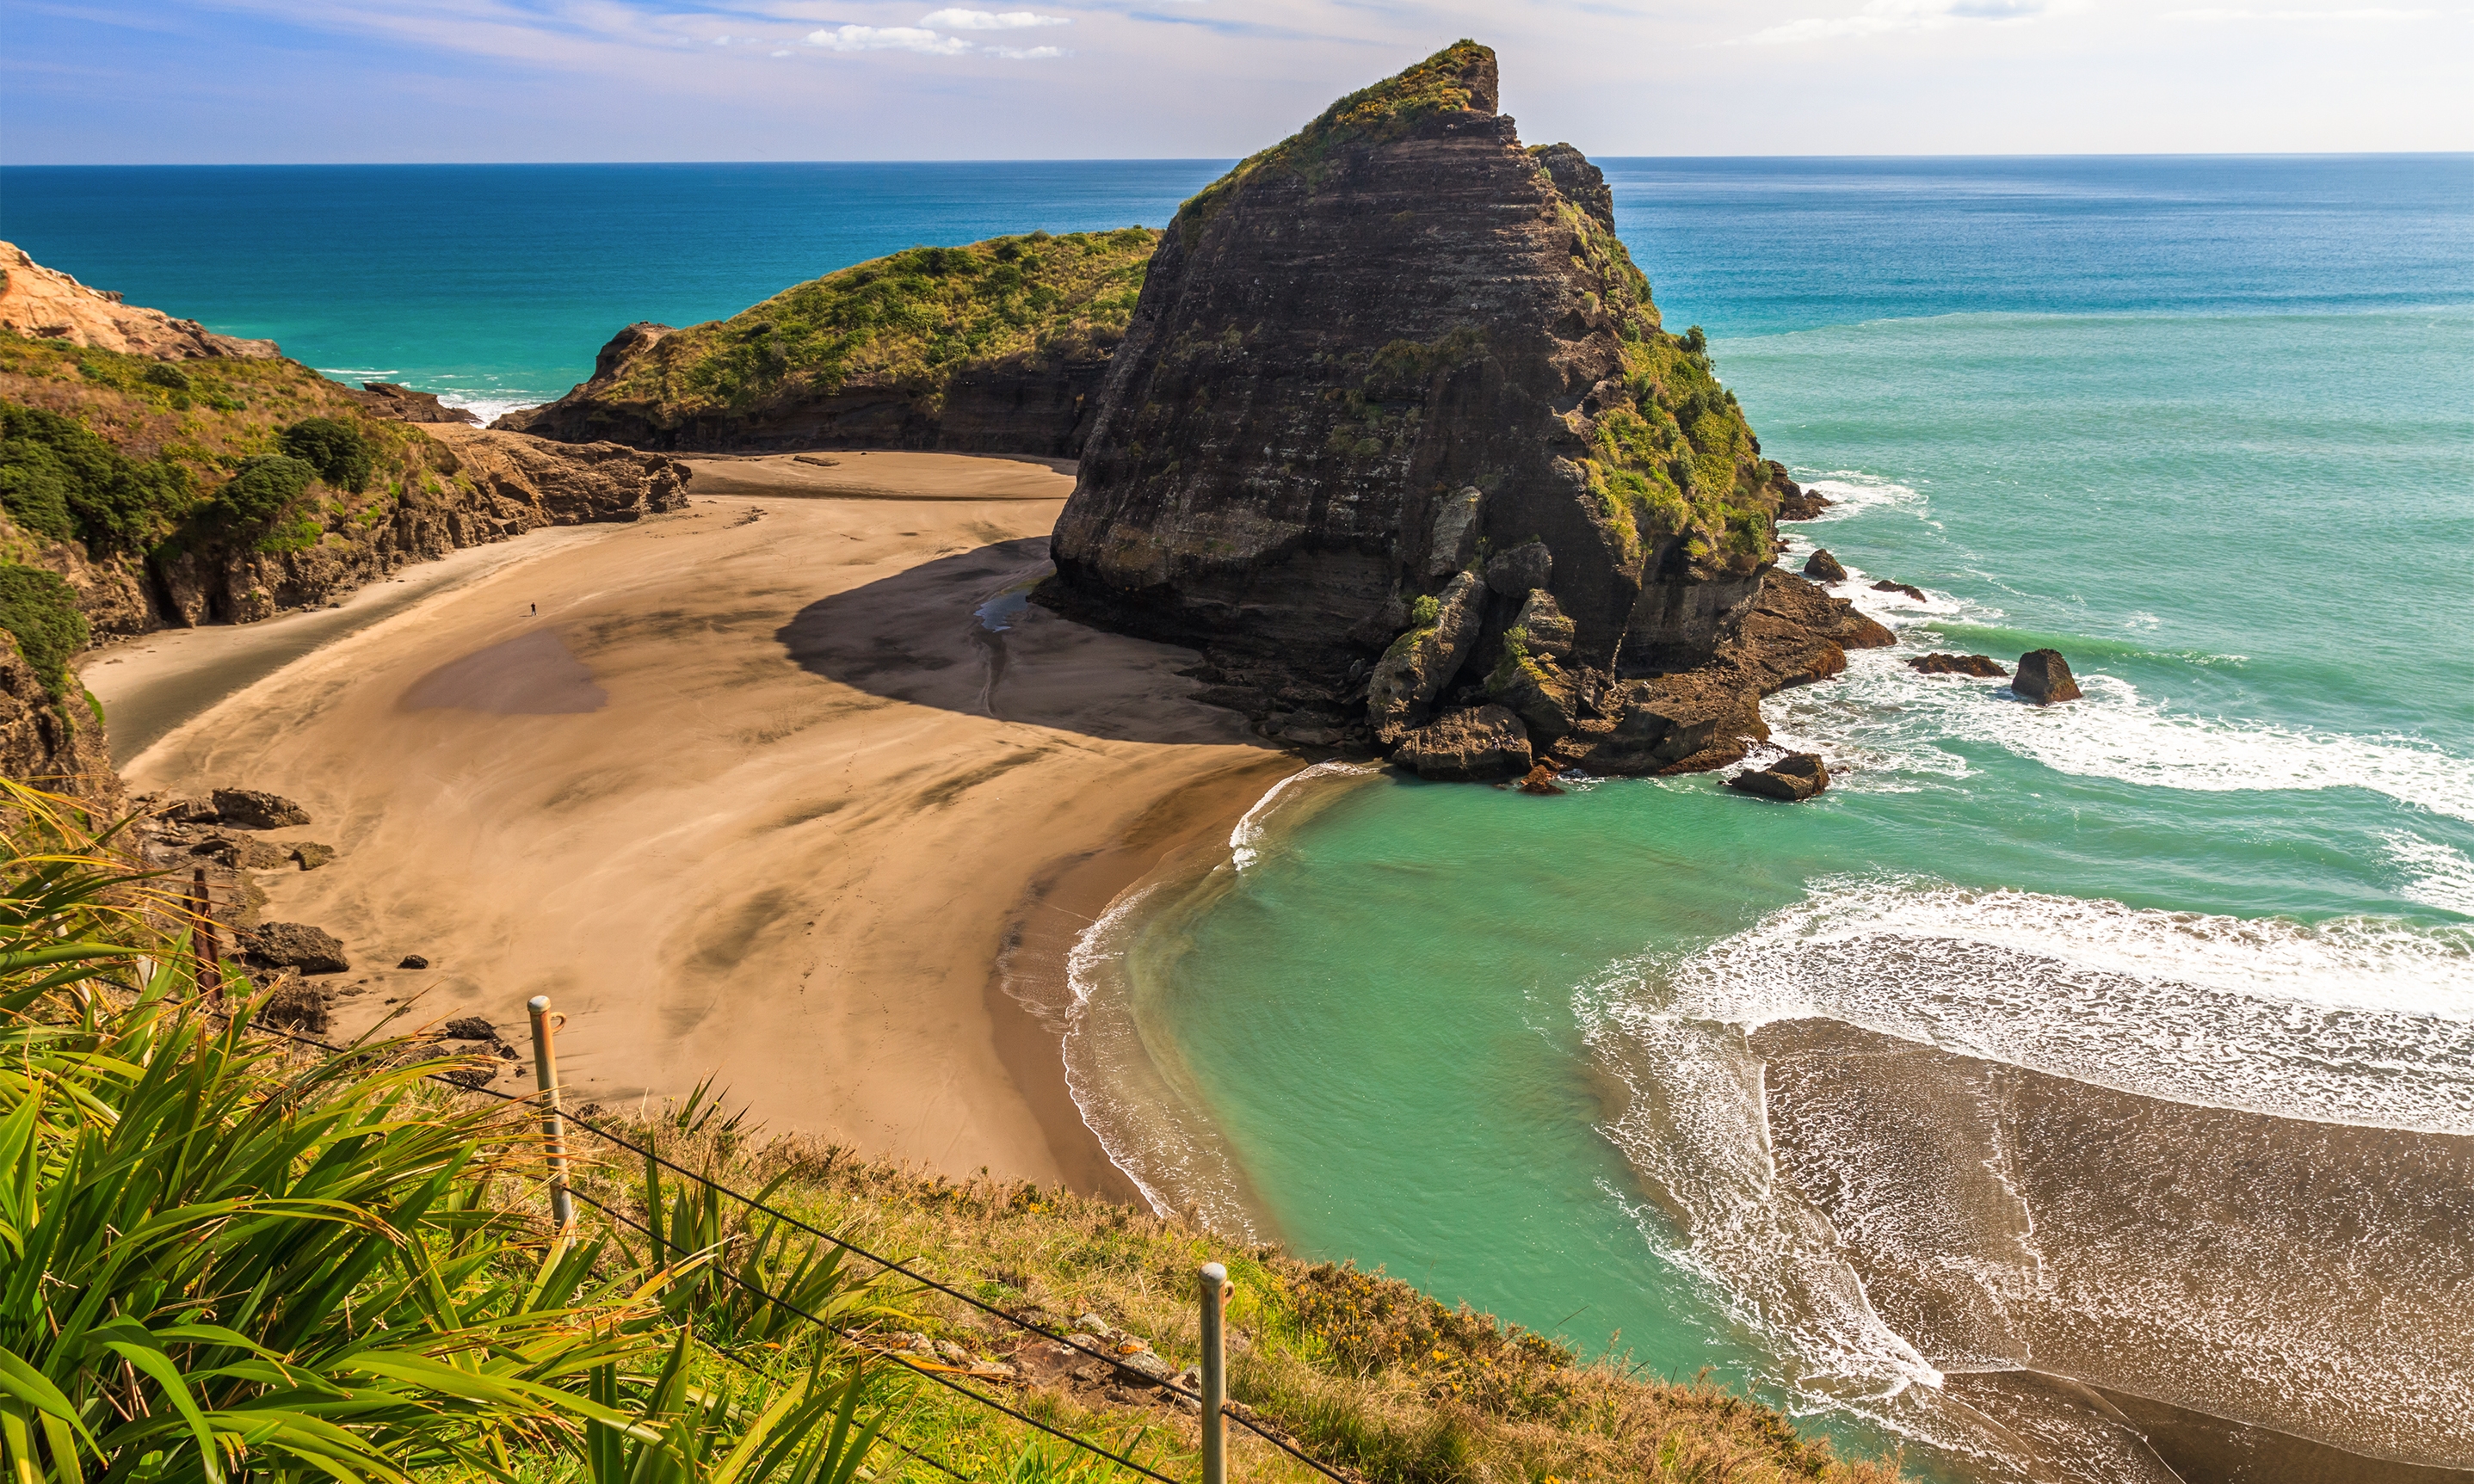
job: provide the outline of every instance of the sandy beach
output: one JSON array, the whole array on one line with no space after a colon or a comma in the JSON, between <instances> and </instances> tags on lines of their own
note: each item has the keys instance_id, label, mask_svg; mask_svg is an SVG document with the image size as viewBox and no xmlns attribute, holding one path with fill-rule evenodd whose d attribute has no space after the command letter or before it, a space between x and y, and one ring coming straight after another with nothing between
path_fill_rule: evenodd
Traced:
<instances>
[{"instance_id":1,"label":"sandy beach","mask_svg":"<svg viewBox=\"0 0 2474 1484\"><path fill-rule=\"evenodd\" d=\"M315 823L270 835L337 846L331 866L262 874L265 920L316 923L343 940L354 968L335 977L340 1035L401 1011L417 1025L479 1013L519 1042L524 999L546 993L568 1017L560 1045L573 1101L613 1107L682 1094L706 1078L767 1126L818 1133L875 1155L1127 1194L1066 1094L1059 1059L1065 945L1114 895L1175 851L1222 846L1230 824L1298 760L1251 740L1236 715L1191 701L1191 652L1082 629L1023 603L1072 475L1049 462L935 455L831 454L697 461L690 511L631 525L533 534L444 574L408 569L423 594L312 636L230 629L159 636L91 657L84 675L112 711L125 773L134 790L271 789L302 802Z\"/></svg>"}]
</instances>

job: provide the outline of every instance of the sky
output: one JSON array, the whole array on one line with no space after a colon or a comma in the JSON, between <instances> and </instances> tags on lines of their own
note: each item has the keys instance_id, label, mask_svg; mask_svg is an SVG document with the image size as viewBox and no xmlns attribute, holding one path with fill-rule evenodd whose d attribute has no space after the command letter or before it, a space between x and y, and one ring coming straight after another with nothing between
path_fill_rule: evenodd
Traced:
<instances>
[{"instance_id":1,"label":"sky","mask_svg":"<svg viewBox=\"0 0 2474 1484\"><path fill-rule=\"evenodd\" d=\"M1564 138L1598 156L2254 153L2474 150L2474 2L2363 8L2325 0L2226 6L2090 0L1746 0L1742 3L1512 0L1415 5L1377 0L1128 0L987 10L913 0L0 0L0 164L1232 157L1277 140L1331 101L1466 36L1498 50L1505 108L1532 143Z\"/></svg>"}]
</instances>

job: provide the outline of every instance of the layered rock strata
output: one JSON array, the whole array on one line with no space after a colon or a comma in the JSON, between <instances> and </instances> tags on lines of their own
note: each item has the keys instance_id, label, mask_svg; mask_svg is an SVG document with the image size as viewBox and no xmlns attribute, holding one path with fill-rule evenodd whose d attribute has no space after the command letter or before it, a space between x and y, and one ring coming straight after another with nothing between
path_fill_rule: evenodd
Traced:
<instances>
[{"instance_id":1,"label":"layered rock strata","mask_svg":"<svg viewBox=\"0 0 2474 1484\"><path fill-rule=\"evenodd\" d=\"M1295 137L1249 159L1184 205L1152 254L1138 304L1103 386L1077 484L1051 542L1056 572L1037 600L1091 621L1205 649L1209 698L1249 710L1272 736L1385 752L1435 778L1527 769L1519 749L1481 740L1516 725L1530 750L1625 773L1705 765L1758 731L1758 694L1843 667L1842 644L1887 641L1808 585L1770 572L1780 500L1798 493L1710 371L1700 331L1669 335L1614 229L1602 174L1568 144L1525 149L1498 110L1494 55L1468 41L1334 106ZM1772 631L1811 620L1792 642Z\"/></svg>"}]
</instances>

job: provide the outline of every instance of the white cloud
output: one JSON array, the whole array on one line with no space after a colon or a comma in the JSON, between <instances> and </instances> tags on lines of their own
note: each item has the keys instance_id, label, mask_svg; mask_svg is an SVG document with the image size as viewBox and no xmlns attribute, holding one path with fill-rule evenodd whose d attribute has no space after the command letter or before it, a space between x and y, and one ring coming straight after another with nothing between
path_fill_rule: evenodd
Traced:
<instances>
[{"instance_id":1,"label":"white cloud","mask_svg":"<svg viewBox=\"0 0 2474 1484\"><path fill-rule=\"evenodd\" d=\"M2438 12L2428 10L2370 9L2306 11L2263 11L2241 9L2206 9L2167 12L2165 19L2211 22L2252 21L2336 21L2340 22L2417 20L2432 18Z\"/></svg>"},{"instance_id":2,"label":"white cloud","mask_svg":"<svg viewBox=\"0 0 2474 1484\"><path fill-rule=\"evenodd\" d=\"M791 51L787 49L782 49L773 51L768 55L772 58L786 58L793 55Z\"/></svg>"},{"instance_id":3,"label":"white cloud","mask_svg":"<svg viewBox=\"0 0 2474 1484\"><path fill-rule=\"evenodd\" d=\"M1025 11L999 12L963 9L945 9L934 12L922 18L919 24L924 27L938 27L955 31L1013 30L1070 25L1070 18L1039 14Z\"/></svg>"},{"instance_id":4,"label":"white cloud","mask_svg":"<svg viewBox=\"0 0 2474 1484\"><path fill-rule=\"evenodd\" d=\"M989 47L984 49L986 54L1009 60L1044 60L1063 57L1069 54L1061 48L1044 45L1026 49L1000 47Z\"/></svg>"},{"instance_id":5,"label":"white cloud","mask_svg":"<svg viewBox=\"0 0 2474 1484\"><path fill-rule=\"evenodd\" d=\"M1938 30L1963 23L2014 23L2034 20L2057 8L2044 0L1869 0L1857 13L1843 16L1800 18L1736 39L1743 44L1787 44L1844 37Z\"/></svg>"},{"instance_id":6,"label":"white cloud","mask_svg":"<svg viewBox=\"0 0 2474 1484\"><path fill-rule=\"evenodd\" d=\"M876 27L847 24L808 34L807 43L836 52L892 50L933 55L953 55L971 50L971 43L960 38L942 36L932 30L908 27Z\"/></svg>"}]
</instances>

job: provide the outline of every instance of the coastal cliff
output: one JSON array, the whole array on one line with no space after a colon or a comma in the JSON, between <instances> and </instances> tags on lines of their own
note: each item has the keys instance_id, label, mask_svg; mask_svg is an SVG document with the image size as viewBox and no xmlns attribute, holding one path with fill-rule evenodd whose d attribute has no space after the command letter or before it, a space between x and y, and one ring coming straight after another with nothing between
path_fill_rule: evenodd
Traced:
<instances>
[{"instance_id":1,"label":"coastal cliff","mask_svg":"<svg viewBox=\"0 0 2474 1484\"><path fill-rule=\"evenodd\" d=\"M1604 176L1570 145L1524 148L1498 106L1494 54L1466 40L1388 81L1340 100L1295 136L1245 161L1185 204L1156 247L1122 347L1111 360L1039 601L1081 618L1205 649L1210 698L1250 712L1270 734L1307 744L1390 750L1454 716L1410 747L1429 777L1494 776L1549 754L1606 772L1664 771L1734 760L1758 727L1756 692L1780 673L1741 647L1745 622L1762 604L1822 621L1817 645L1887 642L1888 635L1770 564L1781 500L1800 495L1712 372L1699 330L1671 335L1614 229ZM1656 678L1722 661L1708 705L1682 706ZM1819 652L1785 671L1808 678L1834 665Z\"/></svg>"},{"instance_id":2,"label":"coastal cliff","mask_svg":"<svg viewBox=\"0 0 2474 1484\"><path fill-rule=\"evenodd\" d=\"M253 622L287 609L323 606L408 563L553 524L630 519L685 507L686 469L669 459L606 443L580 447L464 426L430 397L395 389L352 391L278 354L270 342L236 341L106 295L33 264L12 247L6 299L12 334L0 335L0 626L15 639L16 656L0 655L0 769L21 778L85 775L100 758L98 727L66 664L90 639L215 622Z\"/></svg>"},{"instance_id":3,"label":"coastal cliff","mask_svg":"<svg viewBox=\"0 0 2474 1484\"><path fill-rule=\"evenodd\" d=\"M1157 232L1130 227L1114 232L1004 237L961 247L920 248L875 259L793 287L730 319L679 329L647 323L626 326L600 349L593 377L554 403L504 416L493 426L568 442L606 440L651 450L728 452L833 447L1078 455L1088 424L1091 399L1127 324Z\"/></svg>"}]
</instances>

